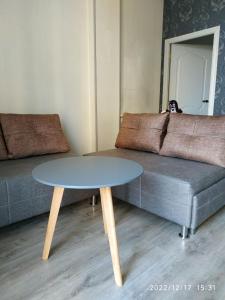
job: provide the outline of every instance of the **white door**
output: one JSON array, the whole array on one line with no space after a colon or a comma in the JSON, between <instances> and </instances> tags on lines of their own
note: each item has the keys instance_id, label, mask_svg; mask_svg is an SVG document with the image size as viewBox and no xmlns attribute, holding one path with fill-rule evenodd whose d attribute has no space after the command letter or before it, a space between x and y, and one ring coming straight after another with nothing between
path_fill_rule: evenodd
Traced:
<instances>
[{"instance_id":1,"label":"white door","mask_svg":"<svg viewBox=\"0 0 225 300\"><path fill-rule=\"evenodd\" d=\"M183 111L184 113L206 115L208 114L208 103L211 72L212 54L212 46L205 45L173 44L171 48L170 82L169 87L169 100L176 100L179 106Z\"/></svg>"}]
</instances>

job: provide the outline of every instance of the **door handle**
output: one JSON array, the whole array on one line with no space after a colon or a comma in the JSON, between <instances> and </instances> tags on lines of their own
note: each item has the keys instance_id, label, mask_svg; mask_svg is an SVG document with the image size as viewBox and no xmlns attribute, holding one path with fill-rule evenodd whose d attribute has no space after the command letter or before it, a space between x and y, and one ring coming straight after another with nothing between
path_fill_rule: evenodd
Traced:
<instances>
[{"instance_id":1,"label":"door handle","mask_svg":"<svg viewBox=\"0 0 225 300\"><path fill-rule=\"evenodd\" d=\"M202 100L203 103L209 103L209 100Z\"/></svg>"}]
</instances>

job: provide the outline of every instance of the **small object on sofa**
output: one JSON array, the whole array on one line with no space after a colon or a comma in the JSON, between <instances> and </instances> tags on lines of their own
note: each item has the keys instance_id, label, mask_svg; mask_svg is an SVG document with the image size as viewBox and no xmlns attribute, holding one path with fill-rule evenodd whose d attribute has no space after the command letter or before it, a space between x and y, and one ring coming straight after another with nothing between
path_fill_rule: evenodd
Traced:
<instances>
[{"instance_id":1,"label":"small object on sofa","mask_svg":"<svg viewBox=\"0 0 225 300\"><path fill-rule=\"evenodd\" d=\"M170 100L169 102L168 109L161 111L162 114L167 112L172 113L182 113L184 112L180 109L176 100Z\"/></svg>"},{"instance_id":2,"label":"small object on sofa","mask_svg":"<svg viewBox=\"0 0 225 300\"><path fill-rule=\"evenodd\" d=\"M184 112L180 109L176 100L170 100L169 103L169 107L168 111L171 113L180 113Z\"/></svg>"},{"instance_id":3,"label":"small object on sofa","mask_svg":"<svg viewBox=\"0 0 225 300\"><path fill-rule=\"evenodd\" d=\"M220 166L225 168L225 116L206 116L182 114L170 114L170 118L167 130L167 133L164 140L162 148L160 151L160 155L183 158L185 159L199 161Z\"/></svg>"},{"instance_id":4,"label":"small object on sofa","mask_svg":"<svg viewBox=\"0 0 225 300\"><path fill-rule=\"evenodd\" d=\"M67 141L62 130L59 117L57 114L40 115L24 114L1 114L0 117L1 124L4 137L8 152L8 158L19 158L38 155L55 153L59 153L68 152L70 149Z\"/></svg>"},{"instance_id":5,"label":"small object on sofa","mask_svg":"<svg viewBox=\"0 0 225 300\"><path fill-rule=\"evenodd\" d=\"M146 113L140 114L124 113L123 118L122 124L117 138L115 146L118 148L125 148L130 149L147 151L152 152L159 153L165 133L168 121L169 113L161 114L156 114Z\"/></svg>"}]
</instances>

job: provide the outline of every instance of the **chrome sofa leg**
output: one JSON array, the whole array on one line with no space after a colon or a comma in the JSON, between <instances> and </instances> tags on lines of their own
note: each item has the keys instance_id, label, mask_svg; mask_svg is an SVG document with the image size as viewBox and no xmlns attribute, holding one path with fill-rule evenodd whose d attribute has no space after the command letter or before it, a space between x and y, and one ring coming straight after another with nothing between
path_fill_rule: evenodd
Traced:
<instances>
[{"instance_id":1,"label":"chrome sofa leg","mask_svg":"<svg viewBox=\"0 0 225 300\"><path fill-rule=\"evenodd\" d=\"M181 229L181 233L180 231L179 235L183 240L189 237L189 228L185 226L182 226Z\"/></svg>"},{"instance_id":2,"label":"chrome sofa leg","mask_svg":"<svg viewBox=\"0 0 225 300\"><path fill-rule=\"evenodd\" d=\"M91 204L90 202L91 206L93 206L93 207L97 205L97 196L95 195L93 195L91 199Z\"/></svg>"}]
</instances>

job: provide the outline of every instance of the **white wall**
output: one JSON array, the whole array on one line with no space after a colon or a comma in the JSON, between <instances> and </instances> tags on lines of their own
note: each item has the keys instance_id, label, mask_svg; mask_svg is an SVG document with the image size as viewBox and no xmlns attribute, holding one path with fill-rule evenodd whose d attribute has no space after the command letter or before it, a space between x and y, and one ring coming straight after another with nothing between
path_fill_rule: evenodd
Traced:
<instances>
[{"instance_id":1,"label":"white wall","mask_svg":"<svg viewBox=\"0 0 225 300\"><path fill-rule=\"evenodd\" d=\"M60 113L66 133L74 149L79 153L91 151L91 140L88 80L88 12L86 0L0 0L0 112L33 113Z\"/></svg>"},{"instance_id":2,"label":"white wall","mask_svg":"<svg viewBox=\"0 0 225 300\"><path fill-rule=\"evenodd\" d=\"M163 0L96 0L95 12L96 22L95 38L96 44L96 76L97 130L97 144L98 150L113 148L119 128L119 115L125 111L134 112L159 112L161 60L162 25L163 17Z\"/></svg>"},{"instance_id":3,"label":"white wall","mask_svg":"<svg viewBox=\"0 0 225 300\"><path fill-rule=\"evenodd\" d=\"M97 100L97 142L98 150L110 149L114 147L119 128L120 93L120 0L96 0L96 70L97 76L96 80Z\"/></svg>"},{"instance_id":4,"label":"white wall","mask_svg":"<svg viewBox=\"0 0 225 300\"><path fill-rule=\"evenodd\" d=\"M160 73L163 0L0 0L0 112L29 113L59 113L66 133L73 148L78 154L94 151L97 144L99 150L113 147L119 127L120 101L120 91L122 91L123 110L130 111L157 111L159 103L159 89ZM122 78L122 89L120 89L120 66ZM122 48L120 63L120 47ZM122 27L119 26L121 17ZM97 142L95 134L97 130Z\"/></svg>"},{"instance_id":5,"label":"white wall","mask_svg":"<svg viewBox=\"0 0 225 300\"><path fill-rule=\"evenodd\" d=\"M160 83L161 61L162 24L163 22L163 0L121 0L121 86L121 112L159 112Z\"/></svg>"}]
</instances>

